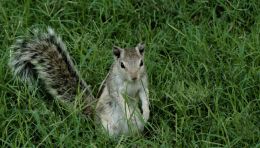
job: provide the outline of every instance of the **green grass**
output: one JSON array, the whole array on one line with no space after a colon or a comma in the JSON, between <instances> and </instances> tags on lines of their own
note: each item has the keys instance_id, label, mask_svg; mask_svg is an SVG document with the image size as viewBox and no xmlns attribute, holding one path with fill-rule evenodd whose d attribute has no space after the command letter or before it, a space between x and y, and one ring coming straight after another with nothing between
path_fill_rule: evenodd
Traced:
<instances>
[{"instance_id":1,"label":"green grass","mask_svg":"<svg viewBox=\"0 0 260 148\"><path fill-rule=\"evenodd\" d=\"M3 147L62 146L70 147L87 146L91 147L120 146L169 147L173 146L178 147L260 147L260 14L260 2L252 0L229 1L219 0L208 1L204 0L193 1L189 0L180 1L166 0L128 0L109 1L105 0L87 2L78 0L74 1L60 0L55 1L47 0L22 0L16 1L0 0L0 132L0 143ZM29 86L18 81L12 75L7 65L10 47L18 37L24 35L33 28L45 28L51 25L63 38L84 79L93 86L95 92L105 76L113 60L111 51L113 45L125 47L130 47L142 41L146 44L146 63L149 76L151 103L151 117L144 133L138 136L120 137L116 139L111 139L98 128L92 120L79 115L76 108L66 111L61 108L58 103L47 96L36 85L32 90Z\"/></svg>"}]
</instances>

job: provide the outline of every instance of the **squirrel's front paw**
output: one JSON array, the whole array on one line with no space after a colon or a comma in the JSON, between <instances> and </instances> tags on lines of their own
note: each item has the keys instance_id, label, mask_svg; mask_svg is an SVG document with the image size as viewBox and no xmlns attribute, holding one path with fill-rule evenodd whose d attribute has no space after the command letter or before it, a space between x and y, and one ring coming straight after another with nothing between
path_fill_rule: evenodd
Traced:
<instances>
[{"instance_id":1,"label":"squirrel's front paw","mask_svg":"<svg viewBox=\"0 0 260 148\"><path fill-rule=\"evenodd\" d=\"M147 109L143 111L143 118L145 122L147 122L149 118L150 111L151 110Z\"/></svg>"}]
</instances>

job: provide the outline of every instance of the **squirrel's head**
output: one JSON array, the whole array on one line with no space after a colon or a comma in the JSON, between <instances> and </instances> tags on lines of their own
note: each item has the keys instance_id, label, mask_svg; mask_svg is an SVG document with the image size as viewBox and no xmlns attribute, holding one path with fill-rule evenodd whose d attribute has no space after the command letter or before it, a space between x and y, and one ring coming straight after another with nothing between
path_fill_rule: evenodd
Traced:
<instances>
[{"instance_id":1,"label":"squirrel's head","mask_svg":"<svg viewBox=\"0 0 260 148\"><path fill-rule=\"evenodd\" d=\"M144 49L145 45L140 43L134 48L122 48L115 46L113 47L113 51L115 62L115 66L117 66L117 68L121 76L123 76L126 80L131 82L140 80L145 72L144 59Z\"/></svg>"}]
</instances>

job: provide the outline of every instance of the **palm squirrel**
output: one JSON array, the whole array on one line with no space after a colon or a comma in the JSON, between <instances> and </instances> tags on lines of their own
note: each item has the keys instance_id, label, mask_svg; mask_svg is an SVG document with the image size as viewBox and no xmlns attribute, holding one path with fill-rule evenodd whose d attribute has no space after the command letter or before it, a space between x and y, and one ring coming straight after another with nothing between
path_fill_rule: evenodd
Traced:
<instances>
[{"instance_id":1,"label":"palm squirrel","mask_svg":"<svg viewBox=\"0 0 260 148\"><path fill-rule=\"evenodd\" d=\"M116 136L129 133L133 129L136 131L142 131L149 117L149 106L148 87L147 76L144 64L144 44L138 44L134 49L125 49L117 47L113 47L114 62L109 73L103 83L104 89L102 89L101 95L98 100L95 113L97 121L103 125L109 135ZM36 34L33 38L25 40L19 40L12 46L9 63L13 73L23 80L29 81L33 81L37 78L42 82L50 95L61 100L66 100L73 101L80 92L87 105L88 104L92 104L95 99L90 88L81 77L70 57L65 45L59 36L56 35L52 28L48 28L48 32L43 34ZM142 105L142 115L139 111L138 104L140 98Z\"/></svg>"},{"instance_id":2,"label":"palm squirrel","mask_svg":"<svg viewBox=\"0 0 260 148\"><path fill-rule=\"evenodd\" d=\"M103 83L104 83L104 87L100 97L97 104L96 111L99 118L103 126L107 131L111 135L116 135L125 134L131 132L142 131L144 127L144 123L146 123L149 117L149 106L148 87L147 74L145 69L144 60L144 45L139 43L135 48L125 49L118 47L113 47L114 60L111 69ZM141 100L141 104L142 114L140 112L138 105L139 99Z\"/></svg>"}]
</instances>

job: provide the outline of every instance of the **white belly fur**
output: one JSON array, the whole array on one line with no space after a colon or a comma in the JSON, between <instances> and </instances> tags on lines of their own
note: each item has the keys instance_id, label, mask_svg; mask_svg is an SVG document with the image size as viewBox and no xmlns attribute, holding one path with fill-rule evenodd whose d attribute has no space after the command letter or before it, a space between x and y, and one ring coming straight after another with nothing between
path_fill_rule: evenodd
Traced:
<instances>
[{"instance_id":1,"label":"white belly fur","mask_svg":"<svg viewBox=\"0 0 260 148\"><path fill-rule=\"evenodd\" d=\"M131 115L129 118L127 118L125 109L121 108L121 107L115 99L109 97L107 88L105 88L102 95L101 95L100 99L105 100L107 101L103 102L102 100L103 104L103 111L99 113L100 112L97 112L101 122L103 126L109 133L109 135L113 135L124 134L133 132L142 131L144 127L144 123L139 109L137 105L129 105L129 111ZM138 91L139 89L137 84L137 86L133 86L125 85L125 87L124 88L120 88L121 90L124 89L127 95L131 97L136 97ZM132 99L137 99L136 101L140 100L138 99L140 98L134 98Z\"/></svg>"}]
</instances>

